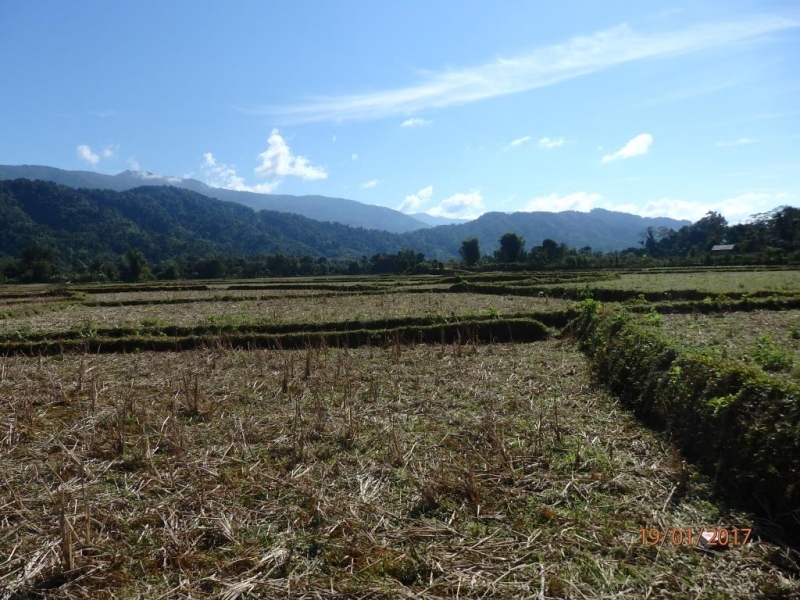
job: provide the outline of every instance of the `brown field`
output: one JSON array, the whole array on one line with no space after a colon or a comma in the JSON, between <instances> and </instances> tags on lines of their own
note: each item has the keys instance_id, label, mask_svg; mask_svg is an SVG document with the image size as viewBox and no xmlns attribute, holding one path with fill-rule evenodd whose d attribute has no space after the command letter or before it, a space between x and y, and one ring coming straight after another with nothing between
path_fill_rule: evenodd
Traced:
<instances>
[{"instance_id":1,"label":"brown field","mask_svg":"<svg viewBox=\"0 0 800 600\"><path fill-rule=\"evenodd\" d=\"M561 310L571 303L562 300L509 296L491 296L475 294L417 293L396 293L383 295L342 295L314 297L249 299L221 302L213 300L182 305L150 305L95 307L76 304L57 310L35 315L0 320L0 335L23 331L66 331L73 327L89 328L119 326L139 327L150 322L174 325L229 324L272 324L338 322L413 317L441 317L445 319L474 314L507 314L516 312Z\"/></svg>"},{"instance_id":2,"label":"brown field","mask_svg":"<svg viewBox=\"0 0 800 600\"><path fill-rule=\"evenodd\" d=\"M750 597L763 590L798 590L797 583L773 564L783 551L762 540L716 553L684 545L642 546L641 528L751 527L746 515L721 510L708 502L708 481L692 471L668 445L641 427L612 400L590 387L583 358L571 346L554 341L523 345L429 346L290 352L215 350L181 353L3 359L0 395L3 399L3 494L1 548L8 554L0 569L0 584L12 592L30 590L47 597L133 596L252 597L518 597Z\"/></svg>"},{"instance_id":3,"label":"brown field","mask_svg":"<svg viewBox=\"0 0 800 600\"><path fill-rule=\"evenodd\" d=\"M591 381L587 362L574 343L551 328L549 340L523 344L401 344L296 350L241 350L219 342L197 351L91 355L78 353L28 357L0 355L0 598L401 598L800 598L798 552L778 545L765 524L715 498L712 481L687 463L665 435L650 431ZM502 320L507 314L563 311L580 303L535 297L433 292L439 278L424 277L251 281L247 286L292 285L292 289L227 290L231 282L213 282L208 290L125 291L47 296L48 287L2 287L3 313L22 311L0 319L0 335L23 338L26 332L65 332L118 326L309 324L429 317L448 323L473 314ZM798 359L797 311L661 316L663 331L690 347L715 348L732 358L749 360L763 335ZM736 530L739 544L713 551L696 545L701 527ZM754 278L745 286L785 285L786 271L734 275ZM642 541L643 530L669 534L666 540ZM88 302L141 302L152 304L91 307ZM727 272L711 285L738 289ZM354 286L385 288L385 294L359 294ZM623 273L629 284L657 285ZM319 284L340 286L339 291L308 289ZM746 529L760 532L742 545ZM174 298L191 302L158 305Z\"/></svg>"}]
</instances>

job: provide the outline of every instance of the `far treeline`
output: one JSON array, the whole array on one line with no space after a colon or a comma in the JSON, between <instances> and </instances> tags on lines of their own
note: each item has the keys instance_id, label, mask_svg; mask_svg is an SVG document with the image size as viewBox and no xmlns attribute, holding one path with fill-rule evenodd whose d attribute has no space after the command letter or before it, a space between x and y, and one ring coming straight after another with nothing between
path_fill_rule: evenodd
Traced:
<instances>
[{"instance_id":1,"label":"far treeline","mask_svg":"<svg viewBox=\"0 0 800 600\"><path fill-rule=\"evenodd\" d=\"M144 188L122 193L105 190L77 190L41 181L19 180L0 183L0 281L15 282L89 281L248 278L345 274L436 273L444 269L513 270L618 268L726 264L800 264L800 208L782 207L752 217L748 223L730 226L720 214L711 212L695 223L676 230L651 226L641 233L639 246L604 253L589 246L575 248L548 238L528 250L523 236L510 230L499 237L496 247L487 251L476 236L453 242L447 254L461 256L460 260L431 258L412 246L415 238L315 221L296 215L266 211L257 213L248 208L172 188ZM334 250L347 242L350 258ZM727 249L711 249L722 244ZM443 228L452 234L452 226Z\"/></svg>"}]
</instances>

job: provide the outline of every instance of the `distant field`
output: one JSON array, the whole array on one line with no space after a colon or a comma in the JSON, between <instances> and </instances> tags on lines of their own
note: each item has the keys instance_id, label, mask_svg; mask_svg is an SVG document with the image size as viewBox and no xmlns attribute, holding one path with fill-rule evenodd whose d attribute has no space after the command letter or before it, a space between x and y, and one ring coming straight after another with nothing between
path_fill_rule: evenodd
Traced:
<instances>
[{"instance_id":1,"label":"distant field","mask_svg":"<svg viewBox=\"0 0 800 600\"><path fill-rule=\"evenodd\" d=\"M787 374L800 381L800 311L756 311L752 312L708 315L664 315L664 330L680 341L718 353L722 356L746 362L753 365L765 367L767 371Z\"/></svg>"},{"instance_id":2,"label":"distant field","mask_svg":"<svg viewBox=\"0 0 800 600\"><path fill-rule=\"evenodd\" d=\"M238 325L331 322L354 321L428 316L446 319L475 314L496 315L527 311L554 311L564 309L568 301L541 298L471 294L421 293L410 294L395 293L383 295L330 295L287 298L275 297L256 300L251 297L236 301L219 302L211 298L202 302L172 305L152 304L148 305L97 307L75 304L62 309L29 316L0 320L0 335L23 331L66 331L73 327L83 328L121 326L138 327L149 324L190 325L210 324L219 325Z\"/></svg>"},{"instance_id":3,"label":"distant field","mask_svg":"<svg viewBox=\"0 0 800 600\"><path fill-rule=\"evenodd\" d=\"M601 280L591 286L607 289L634 290L644 292L660 292L674 290L694 290L711 293L750 293L762 291L793 292L800 292L800 270L777 270L775 271L713 271L697 273L693 272L661 272L652 274L642 273L622 273L619 279Z\"/></svg>"}]
</instances>

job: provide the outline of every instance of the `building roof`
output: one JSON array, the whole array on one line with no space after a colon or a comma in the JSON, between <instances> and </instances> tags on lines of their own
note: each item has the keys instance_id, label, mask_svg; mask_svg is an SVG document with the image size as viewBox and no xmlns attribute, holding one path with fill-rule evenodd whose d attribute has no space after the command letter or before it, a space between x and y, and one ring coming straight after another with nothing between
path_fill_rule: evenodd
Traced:
<instances>
[{"instance_id":1,"label":"building roof","mask_svg":"<svg viewBox=\"0 0 800 600\"><path fill-rule=\"evenodd\" d=\"M722 244L718 245L714 245L711 249L711 251L729 251L733 249L735 245L733 244Z\"/></svg>"}]
</instances>

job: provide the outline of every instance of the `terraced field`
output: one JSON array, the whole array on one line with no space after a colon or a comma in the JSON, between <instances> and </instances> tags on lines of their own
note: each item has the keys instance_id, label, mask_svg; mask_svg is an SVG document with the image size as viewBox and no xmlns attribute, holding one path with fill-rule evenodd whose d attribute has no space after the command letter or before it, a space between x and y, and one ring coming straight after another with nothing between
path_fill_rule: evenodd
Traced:
<instances>
[{"instance_id":1,"label":"terraced field","mask_svg":"<svg viewBox=\"0 0 800 600\"><path fill-rule=\"evenodd\" d=\"M0 383L0 598L158 597L233 598L278 597L305 598L646 598L776 598L800 596L800 568L789 530L731 495L708 472L704 461L682 453L681 437L645 427L628 404L598 386L597 353L587 360L573 337L592 314L622 315L626 306L528 294L484 294L464 288L463 277L263 281L244 284L216 283L193 290L142 285L123 289L2 287ZM730 339L738 343L725 359L749 361L760 342L741 333L759 328L796 363L795 311L728 312L725 303L704 305L705 314L670 314L670 302L638 303L628 319L695 351L715 353ZM482 274L467 281L526 288L570 281L574 274ZM590 273L580 276L585 298L619 275ZM699 542L700 529L723 531L732 538L714 549ZM769 380L788 380L790 371L770 371ZM125 353L112 350L119 340L132 345Z\"/></svg>"}]
</instances>

